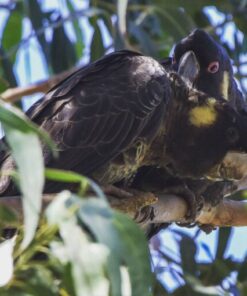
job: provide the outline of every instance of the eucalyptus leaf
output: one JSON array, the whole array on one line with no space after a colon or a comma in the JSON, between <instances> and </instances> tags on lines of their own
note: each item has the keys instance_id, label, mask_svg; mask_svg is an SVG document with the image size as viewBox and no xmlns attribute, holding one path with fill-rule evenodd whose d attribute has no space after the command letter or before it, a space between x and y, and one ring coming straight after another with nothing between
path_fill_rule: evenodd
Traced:
<instances>
[{"instance_id":1,"label":"eucalyptus leaf","mask_svg":"<svg viewBox=\"0 0 247 296\"><path fill-rule=\"evenodd\" d=\"M54 282L54 280L52 272L47 268L43 265L39 264L41 265L36 265L35 268L31 268L28 270L29 276L29 278L24 290L27 294L24 295L30 295L41 296L45 295L54 296L59 295L59 290Z\"/></svg>"},{"instance_id":2,"label":"eucalyptus leaf","mask_svg":"<svg viewBox=\"0 0 247 296\"><path fill-rule=\"evenodd\" d=\"M103 42L103 38L101 30L97 22L97 20L94 24L94 31L91 42L90 47L90 60L91 62L96 60L104 55L105 51L104 45Z\"/></svg>"},{"instance_id":3,"label":"eucalyptus leaf","mask_svg":"<svg viewBox=\"0 0 247 296\"><path fill-rule=\"evenodd\" d=\"M76 37L76 42L75 46L77 57L77 58L81 58L83 50L85 46L83 40L83 33L81 28L80 25L78 18L73 18L72 22L74 30ZM71 0L66 0L67 6L72 15L76 13L76 8L75 10L74 5Z\"/></svg>"},{"instance_id":4,"label":"eucalyptus leaf","mask_svg":"<svg viewBox=\"0 0 247 296\"><path fill-rule=\"evenodd\" d=\"M143 26L138 26L132 23L130 23L130 31L133 35L139 42L143 53L152 56L157 56L157 46L150 36L142 27Z\"/></svg>"},{"instance_id":5,"label":"eucalyptus leaf","mask_svg":"<svg viewBox=\"0 0 247 296\"><path fill-rule=\"evenodd\" d=\"M36 33L38 33L37 36L38 41L42 49L46 62L49 64L49 57L50 59L49 52L49 44L46 39L45 36L45 31L41 32L40 30L44 27L44 22L48 20L47 19L45 12L43 12L40 5L38 0L33 0L31 1L25 1L24 4L25 2L26 13L31 22L33 28Z\"/></svg>"},{"instance_id":6,"label":"eucalyptus leaf","mask_svg":"<svg viewBox=\"0 0 247 296\"><path fill-rule=\"evenodd\" d=\"M86 189L90 187L92 188L97 197L101 198L105 201L105 197L104 194L100 188L94 181L89 179L86 177L79 174L75 172L62 170L56 169L46 168L45 173L45 175L47 179L59 182L74 183L79 183L80 185L80 193L84 193Z\"/></svg>"},{"instance_id":7,"label":"eucalyptus leaf","mask_svg":"<svg viewBox=\"0 0 247 296\"><path fill-rule=\"evenodd\" d=\"M159 18L161 25L161 29L168 33L171 37L172 36L174 41L176 42L182 38L190 33L191 30L195 28L195 24L192 18L184 11L177 8L176 9L174 8L160 9L160 7L156 7L155 11Z\"/></svg>"},{"instance_id":8,"label":"eucalyptus leaf","mask_svg":"<svg viewBox=\"0 0 247 296\"><path fill-rule=\"evenodd\" d=\"M238 275L237 280L242 283L242 282L246 282L247 280L247 257L245 257L245 258L241 264L240 263L239 271Z\"/></svg>"},{"instance_id":9,"label":"eucalyptus leaf","mask_svg":"<svg viewBox=\"0 0 247 296\"><path fill-rule=\"evenodd\" d=\"M51 62L52 68L54 72L55 73L59 73L68 69L75 65L75 64L77 60L75 49L75 45L70 39L67 33L63 24L62 22L62 24L55 28L54 27L53 34L50 48ZM56 21L62 20L61 19L60 15L57 20Z\"/></svg>"},{"instance_id":10,"label":"eucalyptus leaf","mask_svg":"<svg viewBox=\"0 0 247 296\"><path fill-rule=\"evenodd\" d=\"M83 202L83 206L79 208L78 217L92 232L99 242L105 244L111 251L112 255L108 267L109 277L112 279L111 282L113 286L114 295L121 295L119 286L120 280L120 276L119 271L122 264L128 268L131 284L131 292L133 296L143 295L149 295L149 291L151 288L151 271L149 259L149 254L147 244L144 235L135 223L122 214L112 211L103 200L95 199L91 198L91 199ZM110 273L115 270L114 274Z\"/></svg>"},{"instance_id":11,"label":"eucalyptus leaf","mask_svg":"<svg viewBox=\"0 0 247 296\"><path fill-rule=\"evenodd\" d=\"M126 264L130 276L132 296L144 295L150 295L150 290L152 286L152 278L151 267L149 257L150 256L148 246L144 234L135 223L131 220L125 215L119 212L114 211L114 220L113 224L116 228L121 239L122 249L122 261Z\"/></svg>"},{"instance_id":12,"label":"eucalyptus leaf","mask_svg":"<svg viewBox=\"0 0 247 296\"><path fill-rule=\"evenodd\" d=\"M13 129L15 129L23 133L27 133L32 132L38 135L52 151L55 157L57 153L54 142L51 139L47 133L42 130L28 119L19 109L6 103L1 100L0 101L0 121L7 126Z\"/></svg>"},{"instance_id":13,"label":"eucalyptus leaf","mask_svg":"<svg viewBox=\"0 0 247 296\"><path fill-rule=\"evenodd\" d=\"M105 245L109 248L112 253L111 256L109 256L107 264L107 270L111 283L112 294L121 296L121 278L120 274L121 258L122 248L121 241L116 230L113 225L113 213L105 201L91 198L90 200L85 201L79 210L78 215L79 220L90 229L93 234L99 242Z\"/></svg>"},{"instance_id":14,"label":"eucalyptus leaf","mask_svg":"<svg viewBox=\"0 0 247 296\"><path fill-rule=\"evenodd\" d=\"M110 287L108 280L105 273L105 270L110 251L106 245L91 242L77 223L77 220L75 215L77 207L81 204L79 198L66 191L59 194L46 211L46 215L48 219L48 223L58 225L60 235L64 243L65 244L53 248L53 253L65 264L70 261L71 269L66 272L71 271L75 290L77 296L91 295L96 296L100 295L104 296L108 296Z\"/></svg>"},{"instance_id":15,"label":"eucalyptus leaf","mask_svg":"<svg viewBox=\"0 0 247 296\"><path fill-rule=\"evenodd\" d=\"M11 225L9 224L15 225L18 221L17 216L13 208L12 210L11 208L4 205L0 205L0 226L3 222L3 224Z\"/></svg>"},{"instance_id":16,"label":"eucalyptus leaf","mask_svg":"<svg viewBox=\"0 0 247 296\"><path fill-rule=\"evenodd\" d=\"M225 253L229 242L230 237L232 233L232 228L230 227L221 227L218 232L218 242L216 256L217 259L223 259Z\"/></svg>"},{"instance_id":17,"label":"eucalyptus leaf","mask_svg":"<svg viewBox=\"0 0 247 296\"><path fill-rule=\"evenodd\" d=\"M44 182L44 168L42 150L38 137L34 132L24 133L14 129L4 124L4 128L7 140L11 148L13 156L17 165L19 173L20 187L23 197L24 226L25 233L22 245L23 249L27 247L32 240L35 234L36 228L38 224L42 201L42 193Z\"/></svg>"},{"instance_id":18,"label":"eucalyptus leaf","mask_svg":"<svg viewBox=\"0 0 247 296\"><path fill-rule=\"evenodd\" d=\"M85 177L77 173L70 171L69 171L47 168L45 171L45 175L48 179L56 181L65 182L78 183L82 183L86 186L87 183L88 185L88 179Z\"/></svg>"},{"instance_id":19,"label":"eucalyptus leaf","mask_svg":"<svg viewBox=\"0 0 247 296\"><path fill-rule=\"evenodd\" d=\"M40 135L52 146L53 144L47 135L39 130L36 126L27 119L23 113L16 108L8 105L0 101L0 119L3 125L7 141L11 149L12 154L17 166L19 174L19 183L23 198L24 225L25 233L22 245L22 248L26 248L34 237L39 218L41 207L42 193L44 182L44 167L42 149L38 136Z\"/></svg>"},{"instance_id":20,"label":"eucalyptus leaf","mask_svg":"<svg viewBox=\"0 0 247 296\"><path fill-rule=\"evenodd\" d=\"M186 235L184 235L181 240L180 243L180 252L182 263L181 265L183 269L184 274L190 274L196 276L197 272L197 265L195 257L196 255L197 250L197 246L193 239L190 237Z\"/></svg>"},{"instance_id":21,"label":"eucalyptus leaf","mask_svg":"<svg viewBox=\"0 0 247 296\"><path fill-rule=\"evenodd\" d=\"M72 272L73 276L76 295L79 296L89 295L94 296L109 296L109 284L108 280L105 275L105 267L109 254L109 250L105 245L91 243L86 236L77 225L68 221L62 224L60 229L60 233L64 241L66 250L68 253L69 259L72 265Z\"/></svg>"},{"instance_id":22,"label":"eucalyptus leaf","mask_svg":"<svg viewBox=\"0 0 247 296\"><path fill-rule=\"evenodd\" d=\"M3 47L5 51L10 52L8 51L13 51L13 54L9 57L11 58L11 62L14 63L17 49L22 37L22 25L23 17L19 11L15 10L13 10L10 14L4 29L2 39L2 47ZM13 49L16 48L16 50Z\"/></svg>"},{"instance_id":23,"label":"eucalyptus leaf","mask_svg":"<svg viewBox=\"0 0 247 296\"><path fill-rule=\"evenodd\" d=\"M16 77L14 72L13 65L5 50L4 50L2 46L0 46L0 69L1 83L4 83L6 80L6 85L2 84L1 87L1 92L5 90L6 90L6 88L10 86L13 87L17 86L17 84Z\"/></svg>"}]
</instances>

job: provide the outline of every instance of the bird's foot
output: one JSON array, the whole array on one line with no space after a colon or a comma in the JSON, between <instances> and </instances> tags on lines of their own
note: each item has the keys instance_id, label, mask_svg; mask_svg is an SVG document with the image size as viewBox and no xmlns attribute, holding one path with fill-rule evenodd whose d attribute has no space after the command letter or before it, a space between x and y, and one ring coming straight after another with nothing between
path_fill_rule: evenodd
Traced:
<instances>
[{"instance_id":1,"label":"bird's foot","mask_svg":"<svg viewBox=\"0 0 247 296\"><path fill-rule=\"evenodd\" d=\"M194 226L196 222L196 218L200 212L203 206L203 198L199 197L196 196L193 191L190 190L186 184L180 184L182 185L177 185L171 188L167 188L165 191L169 194L174 194L184 199L188 206L188 210L185 217L183 222L179 222L178 224L182 226Z\"/></svg>"},{"instance_id":2,"label":"bird's foot","mask_svg":"<svg viewBox=\"0 0 247 296\"><path fill-rule=\"evenodd\" d=\"M129 214L134 217L135 221L139 223L143 223L150 220L154 219L154 213L152 205L158 201L158 199L153 193L149 192L145 192L130 188L119 188L113 185L109 185L103 189L105 194L114 197L114 200L110 200L113 207L125 213Z\"/></svg>"}]
</instances>

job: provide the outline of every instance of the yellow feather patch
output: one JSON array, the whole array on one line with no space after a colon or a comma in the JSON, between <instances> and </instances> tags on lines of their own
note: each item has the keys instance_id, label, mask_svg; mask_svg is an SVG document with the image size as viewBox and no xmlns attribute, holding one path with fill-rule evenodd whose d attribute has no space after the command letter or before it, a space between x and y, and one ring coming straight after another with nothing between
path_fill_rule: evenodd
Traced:
<instances>
[{"instance_id":1,"label":"yellow feather patch","mask_svg":"<svg viewBox=\"0 0 247 296\"><path fill-rule=\"evenodd\" d=\"M229 79L229 73L226 71L224 71L223 76L223 80L221 84L221 93L224 99L226 100L230 99L228 97Z\"/></svg>"},{"instance_id":2,"label":"yellow feather patch","mask_svg":"<svg viewBox=\"0 0 247 296\"><path fill-rule=\"evenodd\" d=\"M189 122L193 125L197 127L206 127L211 125L214 124L217 118L217 112L214 107L214 104L208 104L210 105L197 106L190 110L189 115Z\"/></svg>"}]
</instances>

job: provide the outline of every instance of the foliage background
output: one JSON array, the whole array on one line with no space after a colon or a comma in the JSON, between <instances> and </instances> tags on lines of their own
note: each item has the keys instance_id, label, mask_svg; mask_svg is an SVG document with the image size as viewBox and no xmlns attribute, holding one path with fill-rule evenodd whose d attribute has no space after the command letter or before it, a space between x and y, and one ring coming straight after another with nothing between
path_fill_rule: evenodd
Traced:
<instances>
[{"instance_id":1,"label":"foliage background","mask_svg":"<svg viewBox=\"0 0 247 296\"><path fill-rule=\"evenodd\" d=\"M243 0L194 1L166 0L132 0L128 1L100 0L83 1L75 0L41 1L35 0L5 1L1 0L0 5L1 26L0 31L0 93L11 87L32 83L42 78L54 75L94 60L111 51L126 48L134 49L161 60L169 55L173 45L196 27L202 28L211 33L227 50L232 59L236 76L245 95L247 90L247 2ZM212 254L210 246L207 242L198 244L199 233L195 230L187 232L173 228L171 232L178 252L172 252L170 247L171 237L167 239L166 234L161 234L159 239L154 240L152 245L154 269L157 279L153 295L166 295L171 292L175 295L247 295L247 264L246 258L236 259L227 255L227 248L231 241L231 229L222 229L217 233L216 252ZM50 295L81 295L75 288L75 274L69 269L76 263L71 259L69 265L63 265L59 260L54 263L53 253L47 266L42 262L38 265L31 260L35 252L43 248L51 255L50 248L46 248L53 240L54 231L46 225L40 228L47 236L42 235L42 231L36 234L36 241L24 251L16 255L19 259L16 269L17 285L14 280L9 287L5 287L2 293L26 291L31 295L39 295L39 289L49 291ZM59 279L72 274L73 280L65 285L53 284L54 277ZM17 106L25 109L33 102L35 98L22 100ZM206 261L197 256L199 248L204 250ZM28 135L29 142L31 129L30 125L21 131ZM92 237L90 237L86 252L92 250ZM6 131L12 123L5 122L2 115L1 120L5 125ZM143 285L140 279L134 279L136 285ZM31 230L27 227L29 234L29 241L35 228ZM66 230L62 241L66 242ZM85 217L80 217L81 221L85 223ZM33 271L33 282L29 277ZM100 270L97 275L104 277ZM95 272L88 277L96 277ZM59 230L63 233L63 224ZM125 259L129 259L127 250ZM28 146L23 146L24 152ZM30 217L29 210L26 217ZM20 167L24 166L21 160Z\"/></svg>"}]
</instances>

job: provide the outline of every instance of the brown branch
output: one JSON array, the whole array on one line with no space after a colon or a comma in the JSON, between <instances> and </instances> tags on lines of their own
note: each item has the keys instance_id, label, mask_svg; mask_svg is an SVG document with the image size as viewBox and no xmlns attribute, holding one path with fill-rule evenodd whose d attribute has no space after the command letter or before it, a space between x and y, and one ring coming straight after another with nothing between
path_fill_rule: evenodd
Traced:
<instances>
[{"instance_id":1,"label":"brown branch","mask_svg":"<svg viewBox=\"0 0 247 296\"><path fill-rule=\"evenodd\" d=\"M6 101L12 103L19 101L23 96L28 96L32 95L36 93L41 93L39 92L45 93L51 89L54 86L64 79L77 70L77 68L72 68L74 69L67 70L46 80L38 82L34 84L24 87L20 87L10 88L1 94L1 98Z\"/></svg>"},{"instance_id":2,"label":"brown branch","mask_svg":"<svg viewBox=\"0 0 247 296\"><path fill-rule=\"evenodd\" d=\"M247 202L243 201L236 201L228 199L227 198L217 206L212 208L208 204L204 207L202 212L198 218L197 221L201 223L202 224L210 224L216 226L247 226Z\"/></svg>"},{"instance_id":3,"label":"brown branch","mask_svg":"<svg viewBox=\"0 0 247 296\"><path fill-rule=\"evenodd\" d=\"M205 204L200 214L195 220L201 224L210 224L214 226L247 226L247 202L224 199L219 205L215 207ZM151 199L152 206L154 210L154 218L139 224L146 226L146 225L152 223L179 222L184 222L185 216L187 212L187 204L183 199L175 195L164 194L160 194L155 201ZM123 200L112 197L108 197L109 200L113 208L119 209L128 214L132 218L138 221L142 220L142 207L147 205L148 195L144 197L144 201L141 205L140 199L137 203L131 205L132 199L128 200ZM0 198L0 206L7 206L15 211L20 221L22 218L22 210L21 199L17 197ZM55 195L44 195L43 200L43 208L45 209L48 204L52 201ZM139 209L136 209L138 205Z\"/></svg>"},{"instance_id":4,"label":"brown branch","mask_svg":"<svg viewBox=\"0 0 247 296\"><path fill-rule=\"evenodd\" d=\"M201 224L209 224L215 226L221 227L226 226L247 226L247 202L243 201L238 201L227 199L225 199L216 206L214 207L206 203L202 209L200 214L197 218L196 221ZM184 218L187 212L187 205L185 201L179 197L174 195L160 195L157 203L153 205L155 214L155 216L151 223L176 222L185 222Z\"/></svg>"}]
</instances>

